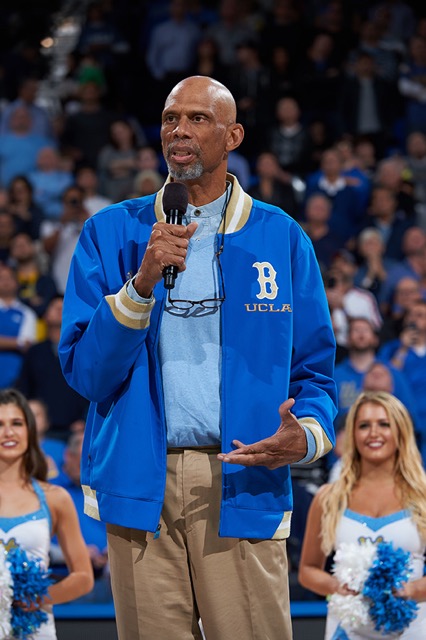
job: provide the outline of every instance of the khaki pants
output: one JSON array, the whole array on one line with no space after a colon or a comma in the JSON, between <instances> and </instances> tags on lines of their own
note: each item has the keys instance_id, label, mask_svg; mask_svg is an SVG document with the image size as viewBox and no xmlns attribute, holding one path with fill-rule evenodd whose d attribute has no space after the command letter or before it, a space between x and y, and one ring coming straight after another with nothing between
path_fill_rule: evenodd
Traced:
<instances>
[{"instance_id":1,"label":"khaki pants","mask_svg":"<svg viewBox=\"0 0 426 640\"><path fill-rule=\"evenodd\" d=\"M162 514L160 535L156 540L152 533L108 524L108 541L112 583L119 640L177 640L198 639L202 637L198 623L200 616L207 640L290 640L292 636L289 603L286 548L285 540L266 540L222 538L217 535L220 509L221 483L221 465L215 455L193 450L186 450L182 453L168 454L166 497Z\"/></svg>"}]
</instances>

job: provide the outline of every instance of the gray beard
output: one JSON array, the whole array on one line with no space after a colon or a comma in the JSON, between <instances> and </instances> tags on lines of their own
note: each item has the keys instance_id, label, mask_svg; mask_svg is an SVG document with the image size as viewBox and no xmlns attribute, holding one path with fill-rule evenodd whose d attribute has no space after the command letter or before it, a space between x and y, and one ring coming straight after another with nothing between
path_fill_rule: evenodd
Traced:
<instances>
[{"instance_id":1,"label":"gray beard","mask_svg":"<svg viewBox=\"0 0 426 640\"><path fill-rule=\"evenodd\" d=\"M194 165L185 167L172 168L169 162L167 162L168 169L170 175L173 179L182 181L198 179L202 176L204 169L201 160L197 160Z\"/></svg>"}]
</instances>

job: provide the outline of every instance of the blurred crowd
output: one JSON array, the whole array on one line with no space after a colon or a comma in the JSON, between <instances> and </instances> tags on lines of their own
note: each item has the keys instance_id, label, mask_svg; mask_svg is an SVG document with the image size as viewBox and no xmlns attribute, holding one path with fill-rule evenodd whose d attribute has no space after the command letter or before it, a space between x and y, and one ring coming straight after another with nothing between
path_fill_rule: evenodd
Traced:
<instances>
[{"instance_id":1,"label":"blurred crowd","mask_svg":"<svg viewBox=\"0 0 426 640\"><path fill-rule=\"evenodd\" d=\"M165 97L178 80L192 74L209 75L226 84L233 94L246 135L240 150L230 153L229 168L250 195L280 207L299 222L312 241L322 272L337 342L336 375L339 396L338 443L332 455L307 468L293 466L296 510L290 547L292 568L296 569L307 509L318 487L339 472L339 453L346 412L362 389L387 390L402 400L413 417L419 448L426 463L426 133L426 11L413 2L397 0L358 1L320 0L183 0L74 2L80 13L79 31L61 74L53 75L53 61L42 47L65 3L53 0L37 8L30 3L5 4L0 15L0 31L5 34L0 45L0 387L15 386L36 403L42 414L40 436L49 460L52 480L70 488L78 484L78 466L87 402L65 384L56 352L61 328L62 302L71 257L84 220L109 204L157 192L167 177L159 146L161 112ZM85 533L99 577L106 573L105 533L90 526ZM55 101L43 100L42 87L54 86Z\"/></svg>"}]
</instances>

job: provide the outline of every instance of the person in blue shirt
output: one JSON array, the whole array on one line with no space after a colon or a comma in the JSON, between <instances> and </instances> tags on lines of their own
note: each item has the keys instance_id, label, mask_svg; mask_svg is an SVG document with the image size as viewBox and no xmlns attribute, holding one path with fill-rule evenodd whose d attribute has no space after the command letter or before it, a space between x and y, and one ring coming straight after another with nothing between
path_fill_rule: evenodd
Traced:
<instances>
[{"instance_id":1,"label":"person in blue shirt","mask_svg":"<svg viewBox=\"0 0 426 640\"><path fill-rule=\"evenodd\" d=\"M416 399L419 419L417 427L421 438L420 448L424 463L426 463L426 396L425 391L426 369L426 300L416 300L408 309L404 316L402 327L398 337L385 343L381 348L379 354L384 361L389 363L405 376Z\"/></svg>"},{"instance_id":2,"label":"person in blue shirt","mask_svg":"<svg viewBox=\"0 0 426 640\"><path fill-rule=\"evenodd\" d=\"M371 369L376 364L384 360L377 355L379 340L378 335L368 318L352 318L349 322L348 347L349 347L348 357L335 367L335 378L338 391L339 420L344 416L363 389L366 376L371 375ZM409 411L415 426L418 427L418 415L416 398L411 391L407 376L390 364L389 373L392 379L392 387L389 391L398 397L405 405ZM387 390L389 389L372 389L376 390Z\"/></svg>"},{"instance_id":3,"label":"person in blue shirt","mask_svg":"<svg viewBox=\"0 0 426 640\"><path fill-rule=\"evenodd\" d=\"M65 446L65 442L56 438L50 437L49 430L50 425L47 406L42 400L34 398L28 400L28 404L34 416L36 426L38 442L43 453L46 459L48 469L46 478L50 481L59 477L64 458Z\"/></svg>"},{"instance_id":4,"label":"person in blue shirt","mask_svg":"<svg viewBox=\"0 0 426 640\"><path fill-rule=\"evenodd\" d=\"M18 106L14 111L10 118L10 131L0 135L0 186L4 188L8 187L13 178L19 175L27 175L36 168L37 156L41 149L48 146L55 146L55 142L46 136L32 132L32 119L31 114L27 107L23 106Z\"/></svg>"},{"instance_id":5,"label":"person in blue shirt","mask_svg":"<svg viewBox=\"0 0 426 640\"><path fill-rule=\"evenodd\" d=\"M37 317L34 311L18 299L18 282L15 272L9 265L0 263L0 389L13 385L20 373L22 366L24 354L27 350L36 340L36 329Z\"/></svg>"},{"instance_id":6,"label":"person in blue shirt","mask_svg":"<svg viewBox=\"0 0 426 640\"><path fill-rule=\"evenodd\" d=\"M7 134L12 132L10 121L16 109L20 107L24 107L29 110L31 117L31 133L39 135L49 139L53 141L55 138L52 124L52 120L47 109L35 103L36 102L40 86L40 82L37 78L31 77L24 77L19 83L17 99L11 101L2 111L0 119L0 134Z\"/></svg>"},{"instance_id":7,"label":"person in blue shirt","mask_svg":"<svg viewBox=\"0 0 426 640\"><path fill-rule=\"evenodd\" d=\"M37 165L35 169L29 173L29 179L33 187L35 203L42 209L44 218L56 220L59 219L63 208L62 197L65 190L74 184L74 178L71 170L64 169L61 165L61 156L55 148L51 147L44 147L37 153Z\"/></svg>"},{"instance_id":8,"label":"person in blue shirt","mask_svg":"<svg viewBox=\"0 0 426 640\"><path fill-rule=\"evenodd\" d=\"M107 523L109 557L117 625L121 640L200 637L199 617L207 638L291 640L291 631L285 539L289 536L292 505L290 463L315 461L330 450L334 442L333 422L336 401L333 374L335 343L322 279L310 240L291 216L278 208L251 198L227 170L227 155L240 145L245 131L236 120L236 104L227 87L207 76L192 76L178 83L168 96L162 116L161 141L169 172L166 186L157 193L111 205L86 221L73 256L65 296L59 355L67 382L91 401L86 423L82 457L82 479L86 513ZM166 224L164 210L182 208L183 225ZM178 274L172 289L164 287L163 270L175 265Z\"/></svg>"},{"instance_id":9,"label":"person in blue shirt","mask_svg":"<svg viewBox=\"0 0 426 640\"><path fill-rule=\"evenodd\" d=\"M342 159L337 149L329 148L322 153L319 170L310 174L306 178L305 204L312 194L320 193L329 198L332 204L332 211L329 225L332 232L339 237L342 246L350 239L356 236L360 229L365 213L365 209L363 205L363 199L357 187L352 184L353 180L344 174Z\"/></svg>"}]
</instances>

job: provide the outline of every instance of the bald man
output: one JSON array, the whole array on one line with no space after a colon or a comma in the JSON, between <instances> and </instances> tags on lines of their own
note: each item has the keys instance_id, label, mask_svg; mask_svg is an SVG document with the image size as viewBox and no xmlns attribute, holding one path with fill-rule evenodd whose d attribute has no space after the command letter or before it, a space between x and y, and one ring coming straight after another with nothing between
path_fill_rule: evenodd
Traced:
<instances>
[{"instance_id":1,"label":"bald man","mask_svg":"<svg viewBox=\"0 0 426 640\"><path fill-rule=\"evenodd\" d=\"M227 155L241 144L244 132L236 120L236 103L227 88L209 77L187 77L169 93L162 116L161 141L169 172L166 186L156 194L122 202L105 209L86 222L72 261L65 300L60 355L64 373L70 384L91 401L83 449L82 478L87 513L106 522L117 625L120 640L201 638L200 619L207 640L256 639L287 640L292 637L289 609L286 540L290 532L292 497L289 465L294 462L310 462L327 453L334 443L335 387L332 377L335 345L323 285L311 243L295 221L280 209L251 199L227 170ZM167 209L184 208L182 225L165 222L164 201ZM172 182L186 186L188 202L179 190L176 203L168 201ZM166 289L163 270L170 265L176 267L177 279Z\"/></svg>"}]
</instances>

